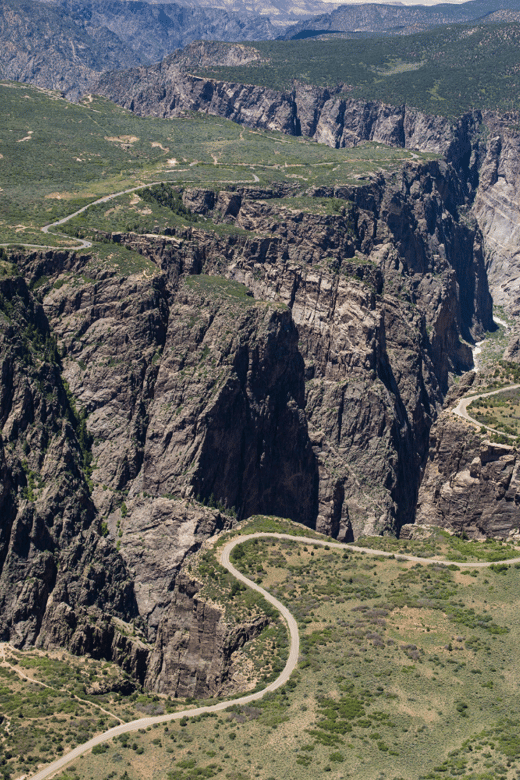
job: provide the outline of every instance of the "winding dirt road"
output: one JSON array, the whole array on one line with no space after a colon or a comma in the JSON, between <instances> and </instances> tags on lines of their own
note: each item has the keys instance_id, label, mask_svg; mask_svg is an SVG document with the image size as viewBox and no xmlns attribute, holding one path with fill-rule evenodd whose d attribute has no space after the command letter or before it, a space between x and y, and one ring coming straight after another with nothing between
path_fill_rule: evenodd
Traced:
<instances>
[{"instance_id":1,"label":"winding dirt road","mask_svg":"<svg viewBox=\"0 0 520 780\"><path fill-rule=\"evenodd\" d=\"M479 428L483 427L487 430L514 440L517 436L505 433L479 422L468 414L467 407L475 400L488 397L511 390L520 388L520 384L514 384L489 392L462 398L452 410L454 414L464 419Z\"/></svg>"},{"instance_id":2,"label":"winding dirt road","mask_svg":"<svg viewBox=\"0 0 520 780\"><path fill-rule=\"evenodd\" d=\"M295 541L309 545L315 545L343 551L354 551L380 557L395 557L399 560L416 562L424 564L440 563L446 565L447 562L437 558L424 558L417 556L388 552L306 537L280 533L258 533L235 537L222 548L220 562L236 579L259 593L280 612L286 622L290 637L290 647L289 656L285 666L278 678L262 690L213 705L189 709L166 715L143 718L116 726L75 748L32 776L31 780L45 780L90 750L95 746L122 734L132 732L155 725L207 713L219 712L236 705L247 704L262 698L269 692L274 691L286 683L297 665L299 653L299 634L296 621L288 609L279 601L260 586L238 571L230 561L230 554L236 546L253 539L266 538ZM487 562L456 562L459 568L485 568L493 564ZM496 562L510 564L520 562L519 557Z\"/></svg>"},{"instance_id":3,"label":"winding dirt road","mask_svg":"<svg viewBox=\"0 0 520 780\"><path fill-rule=\"evenodd\" d=\"M96 205L108 202L111 200L126 194L130 194L162 183L169 184L175 184L176 182L165 180L161 180L140 185L121 191L104 196L91 202L74 212L54 222L42 227L41 230L44 234L54 235L66 238L72 238L66 234L61 233L52 229L64 224ZM73 238L76 244L57 247L55 246L16 242L16 246L38 249L51 249L76 250L93 247L93 243L85 239ZM224 180L217 183L224 184L245 184L258 183L260 180L256 173L252 172L253 180ZM14 242L0 244L0 247L8 247L13 246ZM183 180L183 183L196 183L196 180ZM176 173L183 172L180 168Z\"/></svg>"},{"instance_id":4,"label":"winding dirt road","mask_svg":"<svg viewBox=\"0 0 520 780\"><path fill-rule=\"evenodd\" d=\"M495 395L510 390L519 388L520 384L514 384L489 392L474 395L460 399L456 406L452 409L452 413L464 419L480 429L483 427L490 432L505 436L510 439L516 439L517 436L505 433L486 425L480 422L467 413L467 408L473 401ZM473 350L474 365L473 372L479 373L478 356L482 351L481 345L485 343L485 339L476 344ZM509 330L510 326L507 322L495 315L493 321Z\"/></svg>"}]
</instances>

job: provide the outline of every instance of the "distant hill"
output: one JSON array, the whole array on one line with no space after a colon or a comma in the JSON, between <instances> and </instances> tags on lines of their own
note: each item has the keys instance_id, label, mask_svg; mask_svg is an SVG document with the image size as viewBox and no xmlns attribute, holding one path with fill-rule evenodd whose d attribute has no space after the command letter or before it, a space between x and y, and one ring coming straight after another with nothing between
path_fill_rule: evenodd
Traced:
<instances>
[{"instance_id":1,"label":"distant hill","mask_svg":"<svg viewBox=\"0 0 520 780\"><path fill-rule=\"evenodd\" d=\"M182 4L187 7L218 8L234 13L249 15L253 13L269 17L271 23L285 27L289 24L293 24L316 15L328 13L338 7L341 3L335 2L322 2L322 0L182 0Z\"/></svg>"},{"instance_id":2,"label":"distant hill","mask_svg":"<svg viewBox=\"0 0 520 780\"><path fill-rule=\"evenodd\" d=\"M0 4L0 78L33 83L41 87L60 90L73 100L89 89L103 71L155 63L174 50L198 39L216 39L226 41L272 39L280 32L265 17L233 14L221 9L199 8L186 8L175 3L153 4L136 0L64 0L54 3L44 3L33 0L3 0Z\"/></svg>"},{"instance_id":3,"label":"distant hill","mask_svg":"<svg viewBox=\"0 0 520 780\"><path fill-rule=\"evenodd\" d=\"M73 96L86 88L96 75L103 71L121 67L130 67L141 60L122 40L105 28L90 30L84 25L78 24L57 5L39 3L32 0L3 0L0 7L0 78L34 83L42 87L60 90Z\"/></svg>"},{"instance_id":4,"label":"distant hill","mask_svg":"<svg viewBox=\"0 0 520 780\"><path fill-rule=\"evenodd\" d=\"M332 11L294 25L287 29L281 40L293 40L331 33L366 33L409 34L422 31L435 26L457 23L464 23L482 19L486 16L495 12L505 10L520 11L520 0L472 0L461 4L445 3L432 6L418 5L405 6L401 5L368 3L364 4L343 5Z\"/></svg>"},{"instance_id":5,"label":"distant hill","mask_svg":"<svg viewBox=\"0 0 520 780\"><path fill-rule=\"evenodd\" d=\"M506 99L508 106L516 93L518 52L514 25L520 14L520 0L474 0L460 4L443 4L431 7L382 4L345 5L294 26L275 44L281 26L274 26L267 16L196 5L210 0L186 0L192 8L173 2L152 3L141 0L2 0L0 7L0 78L34 83L40 87L59 90L73 101L94 88L102 73L152 65L196 40L228 42L258 42L258 54L248 58L241 53L238 61L218 58L221 54L202 49L202 60L184 66L190 69L205 69L201 75L283 89L289 89L293 80L330 87L342 83L351 96L368 97L395 103L409 102L426 110L456 114L462 101L465 107ZM316 0L272 0L279 12L277 22L285 15L326 5ZM336 38L362 38L348 46L313 48L320 34ZM260 0L214 0L234 8L254 8L265 13L270 7ZM503 41L493 30L503 22L514 24ZM454 29L457 23L475 24L478 19L479 32ZM431 29L432 38L416 38L414 33ZM392 36L393 44L369 39Z\"/></svg>"}]
</instances>

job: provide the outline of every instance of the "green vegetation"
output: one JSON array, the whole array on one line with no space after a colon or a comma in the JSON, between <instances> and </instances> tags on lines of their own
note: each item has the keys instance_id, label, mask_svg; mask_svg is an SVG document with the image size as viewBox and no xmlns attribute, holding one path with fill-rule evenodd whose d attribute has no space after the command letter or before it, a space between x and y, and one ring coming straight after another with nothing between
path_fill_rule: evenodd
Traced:
<instances>
[{"instance_id":1,"label":"green vegetation","mask_svg":"<svg viewBox=\"0 0 520 780\"><path fill-rule=\"evenodd\" d=\"M86 423L87 417L86 409L82 409L78 411L74 397L65 379L63 379L63 384L67 398L68 406L67 410L69 421L75 430L82 457L82 465L88 481L91 486L91 478L93 468L92 461L92 449L93 437L88 432Z\"/></svg>"},{"instance_id":2,"label":"green vegetation","mask_svg":"<svg viewBox=\"0 0 520 780\"><path fill-rule=\"evenodd\" d=\"M520 432L520 390L516 389L502 391L494 395L481 398L474 401L468 406L468 412L472 417L485 426L493 428L510 436L519 436Z\"/></svg>"},{"instance_id":3,"label":"green vegetation","mask_svg":"<svg viewBox=\"0 0 520 780\"><path fill-rule=\"evenodd\" d=\"M466 562L479 561L492 562L504 560L511 558L520 557L520 548L517 548L513 542L504 542L498 539L487 539L483 541L474 541L451 534L440 528L425 531L425 539L403 540L388 536L382 537L360 537L356 542L357 546L399 554L407 554L427 558L434 557L451 561Z\"/></svg>"},{"instance_id":4,"label":"green vegetation","mask_svg":"<svg viewBox=\"0 0 520 780\"><path fill-rule=\"evenodd\" d=\"M518 365L514 363L503 360L503 353L507 346L511 333L509 329L501 325L495 331L486 333L486 337L482 346L482 351L478 358L479 367L482 369L482 374L477 378L479 389L485 383L489 384L489 389L493 389L503 384L517 382L520 375ZM501 318L506 319L502 313Z\"/></svg>"},{"instance_id":5,"label":"green vegetation","mask_svg":"<svg viewBox=\"0 0 520 780\"><path fill-rule=\"evenodd\" d=\"M157 203L176 214L184 218L188 222L196 223L201 220L196 214L192 214L183 204L180 192L168 185L163 183L143 190L141 193L142 200L149 204L153 204Z\"/></svg>"},{"instance_id":6,"label":"green vegetation","mask_svg":"<svg viewBox=\"0 0 520 780\"><path fill-rule=\"evenodd\" d=\"M416 780L518 778L520 709L514 672L520 660L516 631L516 605L520 568L499 565L491 569L462 571L457 566L413 564L397 559L371 558L347 548L342 552L296 541L252 540L235 549L234 564L289 605L299 624L301 642L299 667L285 687L250 705L237 705L222 713L184 719L107 742L105 751L76 762L69 772L76 780L120 778L148 780L214 777L232 780L313 780L318 777ZM212 551L198 554L197 570L207 595L226 605L226 619L244 615L246 591L219 569ZM254 687L273 647L260 636L242 655L242 669L249 670L249 687ZM242 526L241 533L262 530L313 534L272 518L257 518ZM443 534L435 543L446 544ZM460 538L455 544L472 544Z\"/></svg>"},{"instance_id":7,"label":"green vegetation","mask_svg":"<svg viewBox=\"0 0 520 780\"><path fill-rule=\"evenodd\" d=\"M176 706L173 702L138 693L125 696L118 692L122 685L132 688L127 677L113 664L85 658L79 659L64 652L47 655L36 651L20 652L6 646L0 665L0 726L2 737L0 748L0 778L15 778L25 773L32 776L38 765L47 763L98 733L114 726L121 720L135 719L151 708L164 712Z\"/></svg>"},{"instance_id":8,"label":"green vegetation","mask_svg":"<svg viewBox=\"0 0 520 780\"><path fill-rule=\"evenodd\" d=\"M15 265L9 262L8 256L4 248L0 248L0 279L11 276L16 274L17 270Z\"/></svg>"},{"instance_id":9,"label":"green vegetation","mask_svg":"<svg viewBox=\"0 0 520 780\"><path fill-rule=\"evenodd\" d=\"M282 533L297 536L302 536L319 539L323 541L324 535L293 521L276 517L261 515L255 515L242 523L231 532L223 537L217 542L217 546L222 546L228 539L239 535L257 533ZM331 542L336 541L331 538Z\"/></svg>"},{"instance_id":10,"label":"green vegetation","mask_svg":"<svg viewBox=\"0 0 520 780\"><path fill-rule=\"evenodd\" d=\"M303 196L293 196L295 197L277 198L273 198L268 201L269 205L277 206L281 206L290 210L301 211L317 214L346 216L350 215L353 204L349 202L332 197L326 198Z\"/></svg>"},{"instance_id":11,"label":"green vegetation","mask_svg":"<svg viewBox=\"0 0 520 780\"><path fill-rule=\"evenodd\" d=\"M59 229L75 235L92 235L97 231L160 232L169 226L198 224L224 233L237 230L234 226L218 225L189 213L182 205L177 191L155 186L158 180L185 187L202 185L218 190L243 184L287 182L307 188L314 184L331 185L354 183L380 170L391 172L418 155L377 144L367 144L351 149L335 150L303 138L288 137L278 133L250 130L223 119L199 114L169 121L138 117L101 98L85 99L81 104L71 104L56 94L27 85L3 82L0 86L5 131L0 141L0 170L3 208L0 220L0 242L70 245L70 239L50 234L42 236L40 227L63 217L104 196L150 183L150 188L93 206ZM3 259L0 274L11 273ZM436 155L420 155L422 160Z\"/></svg>"},{"instance_id":12,"label":"green vegetation","mask_svg":"<svg viewBox=\"0 0 520 780\"><path fill-rule=\"evenodd\" d=\"M520 446L520 390L508 389L508 386L520 384L520 364L500 359L508 342L508 331L501 325L500 329L486 338L479 361L482 369L478 374L475 382L467 394L469 398L481 394L485 397L477 398L468 404L467 411L470 416L482 425L481 432L497 443ZM495 429L499 433L490 433L487 428ZM503 392L496 392L503 388Z\"/></svg>"},{"instance_id":13,"label":"green vegetation","mask_svg":"<svg viewBox=\"0 0 520 780\"><path fill-rule=\"evenodd\" d=\"M88 277L89 273L95 275L104 272L126 276L145 273L150 277L160 273L158 267L146 257L128 246L109 241L105 241L101 243L94 243L92 248L77 251L78 256L84 255L89 257L89 261L85 267L85 272L82 276L65 274L55 283L54 288L59 288L68 282L74 286L83 283L92 283L95 279Z\"/></svg>"},{"instance_id":14,"label":"green vegetation","mask_svg":"<svg viewBox=\"0 0 520 780\"><path fill-rule=\"evenodd\" d=\"M43 242L37 228L71 212L99 196L139 183L140 177L147 177L166 167L169 156L168 147L173 137L170 124L156 120L141 120L107 101L96 98L77 104L69 103L57 94L26 85L3 82L0 86L4 130L0 144L0 167L3 191L3 208L0 226L3 240Z\"/></svg>"},{"instance_id":15,"label":"green vegetation","mask_svg":"<svg viewBox=\"0 0 520 780\"><path fill-rule=\"evenodd\" d=\"M219 224L209 217L200 217L182 206L179 189L167 184L162 184L139 192L120 196L104 203L97 203L59 228L62 232L74 237L83 238L96 242L102 239L107 242L105 234L118 233L159 234L171 235L180 230L195 226L201 229L207 229L223 235L249 235L247 231L230 224ZM170 194L173 208L166 205L153 196L153 191L160 186L162 192Z\"/></svg>"},{"instance_id":16,"label":"green vegetation","mask_svg":"<svg viewBox=\"0 0 520 780\"><path fill-rule=\"evenodd\" d=\"M218 298L230 303L244 306L254 305L258 305L251 293L243 284L217 276L201 275L188 276L185 283L188 288L196 292L203 297Z\"/></svg>"},{"instance_id":17,"label":"green vegetation","mask_svg":"<svg viewBox=\"0 0 520 780\"><path fill-rule=\"evenodd\" d=\"M432 113L454 118L471 109L492 109L505 110L518 109L520 105L520 72L518 68L520 45L520 25L516 23L505 24L451 25L413 35L352 40L343 39L257 42L250 44L261 53L264 61L245 66L209 68L199 71L200 75L287 90L292 88L293 80L325 87L341 86L345 97L381 101L394 105L404 104Z\"/></svg>"}]
</instances>

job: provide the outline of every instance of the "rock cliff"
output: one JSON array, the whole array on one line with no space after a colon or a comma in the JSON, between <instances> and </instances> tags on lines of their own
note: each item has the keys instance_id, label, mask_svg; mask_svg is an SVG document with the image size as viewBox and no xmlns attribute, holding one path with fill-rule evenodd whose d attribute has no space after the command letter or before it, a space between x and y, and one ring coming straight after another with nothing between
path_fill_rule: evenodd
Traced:
<instances>
[{"instance_id":1,"label":"rock cliff","mask_svg":"<svg viewBox=\"0 0 520 780\"><path fill-rule=\"evenodd\" d=\"M114 659L149 689L200 696L218 691L229 677L233 652L263 627L260 621L238 630L228 627L221 613L198 598L198 586L180 572L186 556L233 520L257 513L283 515L347 541L368 533L396 532L414 518L420 476L428 451L429 431L448 388L450 375L472 367L469 344L492 324L480 231L459 213L466 194L453 166L437 161L409 163L399 172L360 186L329 188L238 188L233 191L184 190L185 207L241 229L227 234L200 227L170 228L170 238L119 234L103 237L142 253L141 269L125 269L124 262L61 251L14 255L19 275L2 281L3 394L2 401L2 525L0 581L2 636L18 644L64 645L79 653ZM339 204L334 213L321 213L312 207L314 196ZM292 195L304 195L305 208Z\"/></svg>"},{"instance_id":2,"label":"rock cliff","mask_svg":"<svg viewBox=\"0 0 520 780\"><path fill-rule=\"evenodd\" d=\"M380 142L392 146L438 153L456 170L457 184L452 180L449 185L455 187L454 200L466 221L476 220L483 237L483 245L491 290L495 301L517 313L520 272L520 258L518 253L520 216L518 209L520 135L519 130L520 115L516 111L503 116L489 111L468 113L452 123L444 117L428 115L404 105L398 106L348 99L345 95L345 85L324 89L295 82L291 91L283 92L253 85L222 82L193 76L189 71L212 62L211 55L204 57L198 44L193 44L180 53L175 53L157 65L104 75L95 87L97 91L138 114L173 118L188 110L203 111L251 126L314 138L318 142L337 148L354 146L365 141ZM215 50L213 60L219 61Z\"/></svg>"},{"instance_id":3,"label":"rock cliff","mask_svg":"<svg viewBox=\"0 0 520 780\"><path fill-rule=\"evenodd\" d=\"M453 416L447 409L441 416L430 434L430 451L419 494L416 521L417 525L436 525L473 538L482 539L489 537L507 538L513 534L518 534L520 525L519 510L520 499L519 460L516 448L506 445L492 443L469 423Z\"/></svg>"},{"instance_id":4,"label":"rock cliff","mask_svg":"<svg viewBox=\"0 0 520 780\"><path fill-rule=\"evenodd\" d=\"M2 283L3 332L2 435L2 561L0 580L3 637L22 647L36 642L43 647L58 645L118 662L140 682L170 693L208 694L224 684L233 652L262 628L261 621L231 633L217 608L197 608L196 586L185 578L182 590L176 581L185 556L232 520L230 516L181 498L185 495L241 507L243 514L258 508L271 513L294 515L299 505L302 520L312 521L317 485L309 480L315 459L305 430L303 361L297 352L297 334L288 312L278 305L257 303L238 285L205 277L189 277L203 285L193 287L178 278L179 262L170 258L170 279L159 273L122 276L69 253L52 252L18 259L28 283L43 280L40 292L44 306L36 302L22 276ZM209 636L196 651L178 638L185 632ZM168 631L181 613L171 605L185 602L183 629ZM164 672L174 657L177 670L175 679Z\"/></svg>"}]
</instances>

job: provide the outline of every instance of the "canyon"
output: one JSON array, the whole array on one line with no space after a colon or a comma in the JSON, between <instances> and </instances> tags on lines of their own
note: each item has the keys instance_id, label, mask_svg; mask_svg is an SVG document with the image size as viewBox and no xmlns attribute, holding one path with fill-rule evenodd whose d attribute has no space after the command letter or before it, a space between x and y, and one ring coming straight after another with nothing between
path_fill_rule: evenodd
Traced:
<instances>
[{"instance_id":1,"label":"canyon","mask_svg":"<svg viewBox=\"0 0 520 780\"><path fill-rule=\"evenodd\" d=\"M180 116L186 111L197 111L224 117L245 125L310 138L334 148L352 147L367 141L377 142L401 148L437 153L456 171L465 200L457 193L457 207L467 210L467 218L476 220L485 242L486 264L495 303L507 306L513 314L517 314L519 274L518 232L520 221L517 193L520 172L518 162L520 148L519 113L514 111L505 114L489 111L470 111L454 121L441 116L429 115L405 105L399 106L349 99L345 95L346 85L340 84L333 88L321 88L295 82L292 90L284 92L253 85L221 82L192 75L192 71L215 64L254 62L254 48L196 42L155 65L103 75L96 86L96 91L139 115L169 118Z\"/></svg>"},{"instance_id":2,"label":"canyon","mask_svg":"<svg viewBox=\"0 0 520 780\"><path fill-rule=\"evenodd\" d=\"M288 517L347 542L366 534L397 533L402 524L413 522L421 471L427 454L429 430L449 385L449 375L472 368L470 342L494 326L479 230L460 221L452 200L456 185L453 169L436 160L410 163L396 176L321 194L338 202L338 213L320 215L291 206L291 191L236 187L234 192L185 189L184 204L194 212L210 213L243 231L226 236L196 227L172 229L169 238L120 234L105 237L139 251L148 262L145 272L123 277L87 255L57 249L10 256L21 275L2 281L3 493L2 635L18 646L63 647L116 661L146 688L174 694L202 695L219 691L232 671L231 655L263 626L257 622L230 632L217 609L197 600L198 584L181 572L183 560L211 535L256 512Z\"/></svg>"},{"instance_id":3,"label":"canyon","mask_svg":"<svg viewBox=\"0 0 520 780\"><path fill-rule=\"evenodd\" d=\"M452 418L448 408L457 392L466 392L473 361L471 346L494 328L492 296L516 315L518 269L518 116L475 111L453 122L402 107L348 100L338 91L296 84L290 93L199 78L188 67L221 55L209 44L199 44L159 65L103 76L96 90L137 114L174 118L194 110L218 115L256 128L309 137L336 149L371 142L422 152L392 173L376 171L349 185L237 184L218 190L192 185L179 188L185 210L203 221L169 228L163 235L98 232L97 240L140 253L143 267L127 273L89 253L58 249L10 252L14 274L0 278L1 420L0 636L17 647L61 647L118 663L138 685L164 694L203 697L224 691L233 677L235 652L266 626L262 619L229 626L221 609L198 596L202 585L187 572L186 563L208 538L254 514L284 516L346 543L367 535L398 534L403 526L432 522L474 536L508 536L518 530L516 449L492 444L470 424ZM234 47L229 61L251 56L250 50Z\"/></svg>"}]
</instances>

